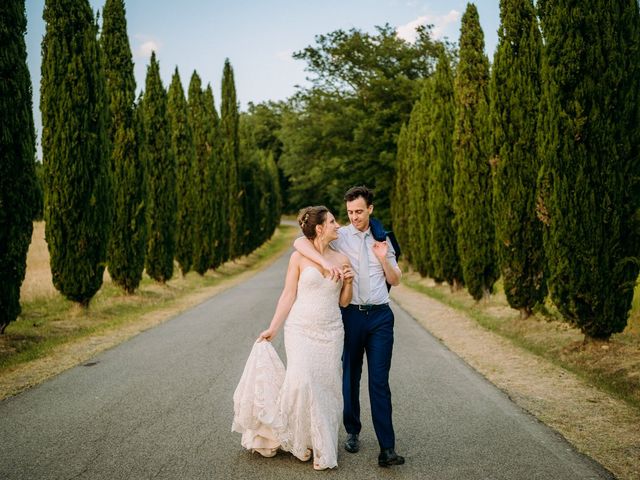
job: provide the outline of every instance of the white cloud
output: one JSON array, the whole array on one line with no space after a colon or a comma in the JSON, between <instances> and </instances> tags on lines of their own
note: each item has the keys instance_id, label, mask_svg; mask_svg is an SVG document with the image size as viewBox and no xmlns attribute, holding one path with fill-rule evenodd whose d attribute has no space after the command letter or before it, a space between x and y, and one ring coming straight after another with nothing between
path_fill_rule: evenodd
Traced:
<instances>
[{"instance_id":1,"label":"white cloud","mask_svg":"<svg viewBox=\"0 0 640 480\"><path fill-rule=\"evenodd\" d=\"M293 58L293 56L294 50L282 50L284 51L280 51L276 52L275 56L278 60L289 63L293 63L295 62Z\"/></svg>"},{"instance_id":2,"label":"white cloud","mask_svg":"<svg viewBox=\"0 0 640 480\"><path fill-rule=\"evenodd\" d=\"M157 54L162 46L161 42L156 39L150 37L146 35L139 34L134 36L135 41L136 45L134 49L134 55L136 58L149 59L153 50Z\"/></svg>"},{"instance_id":3,"label":"white cloud","mask_svg":"<svg viewBox=\"0 0 640 480\"><path fill-rule=\"evenodd\" d=\"M396 35L400 38L412 43L416 40L417 36L416 28L427 24L434 25L431 31L433 38L440 39L444 36L446 29L451 25L457 23L461 16L460 12L456 10L452 10L444 15L427 15L421 16L406 24L397 28Z\"/></svg>"},{"instance_id":4,"label":"white cloud","mask_svg":"<svg viewBox=\"0 0 640 480\"><path fill-rule=\"evenodd\" d=\"M396 36L408 42L413 42L416 40L417 36L416 28L420 26L428 23L428 16L421 16L416 19L402 26L396 28Z\"/></svg>"}]
</instances>

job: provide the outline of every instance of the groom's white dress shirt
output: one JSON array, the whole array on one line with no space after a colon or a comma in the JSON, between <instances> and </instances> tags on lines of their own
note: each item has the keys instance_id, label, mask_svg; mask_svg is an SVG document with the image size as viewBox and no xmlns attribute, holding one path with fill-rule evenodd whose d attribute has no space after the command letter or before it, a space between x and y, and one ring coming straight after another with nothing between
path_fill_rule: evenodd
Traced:
<instances>
[{"instance_id":1,"label":"groom's white dress shirt","mask_svg":"<svg viewBox=\"0 0 640 480\"><path fill-rule=\"evenodd\" d=\"M365 239L368 250L369 282L369 297L366 303L375 305L384 304L389 302L389 294L387 289L384 271L380 262L373 252L374 240L369 229L362 233L351 224L347 226L341 227L338 231L338 237L335 241L331 242L331 246L348 257L355 274L353 286L352 304L360 304L359 279L360 273L359 269L360 253L362 245L362 234L368 234ZM392 266L397 267L395 255L395 251L387 237L388 251L386 257Z\"/></svg>"}]
</instances>

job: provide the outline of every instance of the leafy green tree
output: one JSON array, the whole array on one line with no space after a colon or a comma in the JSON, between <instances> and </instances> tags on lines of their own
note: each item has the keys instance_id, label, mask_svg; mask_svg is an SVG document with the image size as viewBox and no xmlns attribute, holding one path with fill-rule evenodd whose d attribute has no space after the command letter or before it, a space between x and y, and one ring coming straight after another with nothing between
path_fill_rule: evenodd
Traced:
<instances>
[{"instance_id":1,"label":"leafy green tree","mask_svg":"<svg viewBox=\"0 0 640 480\"><path fill-rule=\"evenodd\" d=\"M265 146L264 142L258 144L258 137L252 127L256 124L251 112L240 115L240 177L244 215L242 219L243 234L241 238L242 254L246 255L270 238L279 223L282 209L278 171L270 148L260 148L260 145Z\"/></svg>"},{"instance_id":2,"label":"leafy green tree","mask_svg":"<svg viewBox=\"0 0 640 480\"><path fill-rule=\"evenodd\" d=\"M263 162L263 171L265 172L266 186L266 191L263 197L264 206L263 210L264 212L263 217L266 219L264 227L264 234L257 246L270 239L273 234L280 223L281 216L283 211L283 202L279 172L275 161L273 152L269 150L261 150Z\"/></svg>"},{"instance_id":3,"label":"leafy green tree","mask_svg":"<svg viewBox=\"0 0 640 480\"><path fill-rule=\"evenodd\" d=\"M174 155L171 146L171 134L167 111L167 96L160 77L159 64L153 51L147 71L144 97L143 98L144 141L145 159L147 170L147 250L145 266L148 275L158 282L163 283L172 278L174 265L176 228L176 168Z\"/></svg>"},{"instance_id":4,"label":"leafy green tree","mask_svg":"<svg viewBox=\"0 0 640 480\"><path fill-rule=\"evenodd\" d=\"M214 197L212 164L213 147L211 143L210 122L206 114L205 101L200 76L194 71L191 77L188 92L188 120L192 132L195 154L192 180L194 193L193 216L193 269L201 275L207 271L213 260L214 230L218 226L212 221L213 201Z\"/></svg>"},{"instance_id":5,"label":"leafy green tree","mask_svg":"<svg viewBox=\"0 0 640 480\"><path fill-rule=\"evenodd\" d=\"M123 0L107 0L104 7L102 31L100 37L104 58L106 82L109 104L109 136L111 145L110 170L113 198L111 231L107 254L109 274L114 282L129 293L135 292L141 280L144 264L146 242L145 213L144 168L140 158L136 141L134 120L135 84L131 51L127 33L126 13Z\"/></svg>"},{"instance_id":6,"label":"leafy green tree","mask_svg":"<svg viewBox=\"0 0 640 480\"><path fill-rule=\"evenodd\" d=\"M429 107L431 112L431 126L428 136L428 148L430 160L427 201L430 218L428 240L434 277L444 279L455 291L463 285L463 276L457 249L457 238L454 226L453 195L454 170L453 149L453 134L455 122L454 83L449 57L444 49L440 54L435 73L432 79L432 99Z\"/></svg>"},{"instance_id":7,"label":"leafy green tree","mask_svg":"<svg viewBox=\"0 0 640 480\"><path fill-rule=\"evenodd\" d=\"M499 43L495 54L490 86L491 104L492 147L494 174L493 203L496 237L496 250L506 296L511 307L520 310L523 316L529 316L537 303L543 302L547 292L544 275L545 263L544 250L542 244L542 224L537 220L535 211L536 181L540 165L536 142L537 121L540 96L540 67L542 43L534 6L531 0L501 0L500 5L501 24L499 31Z\"/></svg>"},{"instance_id":8,"label":"leafy green tree","mask_svg":"<svg viewBox=\"0 0 640 480\"><path fill-rule=\"evenodd\" d=\"M270 153L275 164L277 171L279 181L280 211L286 210L287 212L294 213L298 211L295 208L288 205L288 200L286 194L289 184L287 177L283 174L282 170L278 167L282 153L283 145L280 136L283 115L288 106L285 102L281 101L277 102L271 101L258 104L249 103L247 109L247 114L244 120L248 124L247 128L252 132L256 148ZM278 225L280 220L280 215L278 215Z\"/></svg>"},{"instance_id":9,"label":"leafy green tree","mask_svg":"<svg viewBox=\"0 0 640 480\"><path fill-rule=\"evenodd\" d=\"M45 234L48 245L52 275L54 285L64 296L86 307L102 284L110 223L110 187L108 175L108 134L107 129L108 107L103 66L93 13L87 0L46 0L43 15L47 28L42 44L41 108L43 125L42 145L45 174Z\"/></svg>"},{"instance_id":10,"label":"leafy green tree","mask_svg":"<svg viewBox=\"0 0 640 480\"><path fill-rule=\"evenodd\" d=\"M26 30L25 0L9 0L0 10L0 43L3 47L3 52L0 56L0 121L0 168L2 172L0 176L0 334L20 313L20 288L26 272L26 257L32 234L32 221L38 201L35 168L35 135L32 112L32 86L26 62L26 47L24 37Z\"/></svg>"},{"instance_id":11,"label":"leafy green tree","mask_svg":"<svg viewBox=\"0 0 640 480\"><path fill-rule=\"evenodd\" d=\"M462 19L459 58L455 83L456 113L454 135L454 178L453 197L458 249L465 283L469 292L476 300L489 295L498 276L495 258L491 173L489 159L489 144L488 97L489 65L484 50L484 38L475 4L469 3Z\"/></svg>"},{"instance_id":12,"label":"leafy green tree","mask_svg":"<svg viewBox=\"0 0 640 480\"><path fill-rule=\"evenodd\" d=\"M241 194L239 183L239 116L233 69L228 59L226 58L223 70L220 127L220 131L222 146L222 160L227 174L226 179L227 209L226 207L229 236L229 258L233 259L241 255L242 216L244 212L242 211L240 198Z\"/></svg>"},{"instance_id":13,"label":"leafy green tree","mask_svg":"<svg viewBox=\"0 0 640 480\"><path fill-rule=\"evenodd\" d=\"M292 101L291 106L283 112L281 129L279 135L283 143L283 152L278 164L288 181L289 187L286 194L288 199L287 210L297 210L307 205L325 205L336 212L344 211L344 193L350 186L354 173L360 166L355 159L349 159L349 153L355 148L353 135L355 110L349 110L345 105L348 101L342 102L331 94L317 90L296 96ZM366 182L359 177L360 183Z\"/></svg>"},{"instance_id":14,"label":"leafy green tree","mask_svg":"<svg viewBox=\"0 0 640 480\"><path fill-rule=\"evenodd\" d=\"M176 194L177 198L176 229L176 259L184 276L191 270L193 259L194 230L193 226L195 207L198 199L195 195L194 184L195 173L193 169L195 164L195 151L193 135L188 119L188 107L177 66L176 68L168 92L168 114L171 133L171 142L176 162Z\"/></svg>"},{"instance_id":15,"label":"leafy green tree","mask_svg":"<svg viewBox=\"0 0 640 480\"><path fill-rule=\"evenodd\" d=\"M420 95L420 80L431 75L437 45L430 38L428 29L421 29L414 44L397 37L395 28L387 25L377 28L375 33L365 33L356 29L336 31L316 37L316 43L295 54L295 58L306 61L312 84L309 88L301 90L291 103L290 109L284 114L280 136L283 143L283 154L278 163L292 184L288 192L289 204L297 207L311 203L323 203L336 211L343 211L343 193L352 185L367 184L376 190L376 215L388 224L390 220L390 195L395 182L396 142L402 124L407 122L414 103Z\"/></svg>"},{"instance_id":16,"label":"leafy green tree","mask_svg":"<svg viewBox=\"0 0 640 480\"><path fill-rule=\"evenodd\" d=\"M263 158L264 151L256 149L242 149L240 159L240 181L243 194L241 198L243 210L242 223L242 234L239 238L241 248L239 252L242 255L247 255L261 244L266 234L268 219L266 208L266 201L267 188Z\"/></svg>"},{"instance_id":17,"label":"leafy green tree","mask_svg":"<svg viewBox=\"0 0 640 480\"><path fill-rule=\"evenodd\" d=\"M542 72L543 84L539 144L544 166L539 178L538 214L545 224L544 243L549 272L548 284L553 301L567 320L578 325L587 338L606 339L625 328L638 274L640 183L640 49L640 17L637 0L598 1L586 3L541 0L539 4L545 47Z\"/></svg>"}]
</instances>

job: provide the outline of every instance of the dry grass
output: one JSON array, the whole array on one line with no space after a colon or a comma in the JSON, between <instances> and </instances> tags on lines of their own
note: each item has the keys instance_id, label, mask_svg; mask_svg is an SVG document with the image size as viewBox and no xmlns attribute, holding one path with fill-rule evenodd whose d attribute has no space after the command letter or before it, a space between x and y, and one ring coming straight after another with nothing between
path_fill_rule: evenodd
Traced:
<instances>
[{"instance_id":1,"label":"dry grass","mask_svg":"<svg viewBox=\"0 0 640 480\"><path fill-rule=\"evenodd\" d=\"M52 277L49 262L49 254L47 245L45 239L45 224L43 221L33 222L33 228L32 239L27 256L27 266L25 278L21 287L21 302L23 303L41 299L53 298L59 295L52 282ZM110 283L111 279L106 269L104 275L104 283Z\"/></svg>"},{"instance_id":2,"label":"dry grass","mask_svg":"<svg viewBox=\"0 0 640 480\"><path fill-rule=\"evenodd\" d=\"M453 293L447 284L436 285L432 280L420 278L415 272L404 277L407 285L416 288L434 298L458 310L465 312L484 327L509 339L514 343L576 374L628 403L640 411L640 289L637 289L632 312L628 325L623 332L612 336L609 342L584 342L584 336L580 330L563 321L551 304L547 305L544 312L538 312L527 319L520 318L519 312L510 308L499 284L497 293L491 296L488 301L475 302L464 289Z\"/></svg>"},{"instance_id":3,"label":"dry grass","mask_svg":"<svg viewBox=\"0 0 640 480\"><path fill-rule=\"evenodd\" d=\"M59 294L53 285L49 262L49 255L45 239L44 222L40 221L33 224L33 229L32 240L28 250L26 275L23 283L21 287L21 302L27 302L39 298L53 297Z\"/></svg>"}]
</instances>

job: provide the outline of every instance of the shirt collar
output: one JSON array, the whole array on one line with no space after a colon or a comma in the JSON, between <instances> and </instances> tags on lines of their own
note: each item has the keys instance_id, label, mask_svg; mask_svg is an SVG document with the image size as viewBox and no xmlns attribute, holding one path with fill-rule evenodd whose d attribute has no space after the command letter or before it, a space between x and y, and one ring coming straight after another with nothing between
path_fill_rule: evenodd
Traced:
<instances>
[{"instance_id":1,"label":"shirt collar","mask_svg":"<svg viewBox=\"0 0 640 480\"><path fill-rule=\"evenodd\" d=\"M363 232L359 231L354 225L350 223L348 227L352 235L367 234L371 235L370 231L370 227L366 230Z\"/></svg>"}]
</instances>

